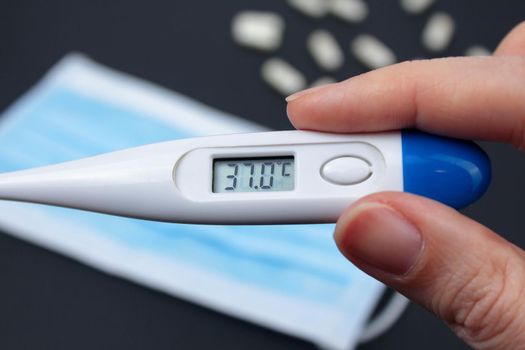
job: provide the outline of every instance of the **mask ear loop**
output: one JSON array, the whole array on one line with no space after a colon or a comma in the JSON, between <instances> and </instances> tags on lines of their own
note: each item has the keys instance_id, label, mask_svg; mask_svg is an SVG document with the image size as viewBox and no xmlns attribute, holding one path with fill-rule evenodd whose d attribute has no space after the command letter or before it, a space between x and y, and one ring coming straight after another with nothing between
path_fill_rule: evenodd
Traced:
<instances>
[{"instance_id":1,"label":"mask ear loop","mask_svg":"<svg viewBox=\"0 0 525 350\"><path fill-rule=\"evenodd\" d=\"M392 295L392 296L386 305L379 314L367 324L359 339L359 343L365 343L379 336L387 331L401 316L411 301L397 292Z\"/></svg>"}]
</instances>

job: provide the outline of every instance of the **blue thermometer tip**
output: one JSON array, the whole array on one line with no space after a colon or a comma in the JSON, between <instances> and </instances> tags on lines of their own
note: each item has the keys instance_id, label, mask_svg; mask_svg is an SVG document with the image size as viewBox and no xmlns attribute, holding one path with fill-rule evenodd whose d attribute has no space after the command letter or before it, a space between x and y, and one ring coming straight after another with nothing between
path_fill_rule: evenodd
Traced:
<instances>
[{"instance_id":1,"label":"blue thermometer tip","mask_svg":"<svg viewBox=\"0 0 525 350\"><path fill-rule=\"evenodd\" d=\"M428 134L413 130L402 131L404 191L434 199L457 209L463 208L476 201L486 192L491 180L491 167L489 158L479 146L472 142L446 138Z\"/></svg>"}]
</instances>

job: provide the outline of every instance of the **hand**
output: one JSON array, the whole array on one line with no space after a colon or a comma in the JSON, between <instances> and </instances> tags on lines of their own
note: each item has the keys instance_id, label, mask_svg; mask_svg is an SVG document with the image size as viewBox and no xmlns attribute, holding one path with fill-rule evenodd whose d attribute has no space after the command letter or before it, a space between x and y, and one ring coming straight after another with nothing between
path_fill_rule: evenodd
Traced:
<instances>
[{"instance_id":1,"label":"hand","mask_svg":"<svg viewBox=\"0 0 525 350\"><path fill-rule=\"evenodd\" d=\"M448 324L460 338L476 349L525 349L525 252L488 229L454 210L429 199L402 193L380 193L366 197L352 205L338 220L335 237L338 247L347 258L362 270L397 290L434 313ZM453 58L406 62L370 72L339 83L300 92L288 98L288 116L295 127L333 132L368 132L415 127L432 133L467 139L478 139L507 142L525 151L525 22L513 30L502 42L493 57Z\"/></svg>"}]
</instances>

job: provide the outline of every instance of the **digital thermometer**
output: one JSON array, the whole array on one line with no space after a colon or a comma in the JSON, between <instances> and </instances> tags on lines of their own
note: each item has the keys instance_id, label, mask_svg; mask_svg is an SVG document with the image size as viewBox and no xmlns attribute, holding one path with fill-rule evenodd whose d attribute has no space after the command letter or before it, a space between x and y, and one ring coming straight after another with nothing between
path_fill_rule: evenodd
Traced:
<instances>
[{"instance_id":1,"label":"digital thermometer","mask_svg":"<svg viewBox=\"0 0 525 350\"><path fill-rule=\"evenodd\" d=\"M8 173L0 174L0 199L40 203L152 220L183 223L227 224L333 223L348 205L366 195L382 191L405 191L435 199L456 208L464 207L479 198L486 190L490 181L490 163L485 153L474 143L439 137L414 131L348 135L303 131L280 131L246 134L237 134L185 139L133 148L60 164Z\"/></svg>"}]
</instances>

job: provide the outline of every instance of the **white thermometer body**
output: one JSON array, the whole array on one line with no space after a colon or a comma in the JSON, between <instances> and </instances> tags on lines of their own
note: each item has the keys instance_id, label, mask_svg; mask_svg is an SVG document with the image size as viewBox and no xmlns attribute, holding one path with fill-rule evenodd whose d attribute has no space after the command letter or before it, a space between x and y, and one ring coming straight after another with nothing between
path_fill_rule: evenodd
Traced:
<instances>
[{"instance_id":1,"label":"white thermometer body","mask_svg":"<svg viewBox=\"0 0 525 350\"><path fill-rule=\"evenodd\" d=\"M459 207L474 201L485 191L491 175L485 154L472 144L415 132L415 138L430 139L430 145L419 151L417 142L408 149L414 137L400 132L348 135L301 131L281 131L260 133L225 135L178 140L139 147L60 164L10 173L0 174L0 199L34 202L152 220L183 223L232 224L322 223L334 222L347 206L358 199L374 192L407 190L439 200L447 204ZM458 197L456 188L444 189L455 191L450 198L440 199L440 180L448 187L455 178L462 190ZM417 179L429 173L429 190ZM428 147L433 147L437 150L428 152ZM413 183L407 187L407 178ZM458 158L451 162L447 157ZM446 155L440 158L444 148Z\"/></svg>"}]
</instances>

